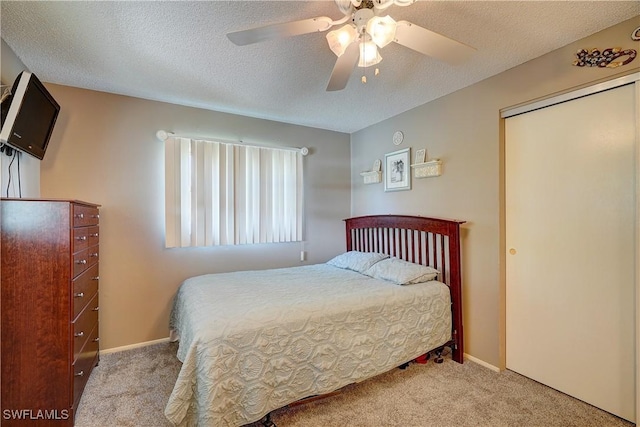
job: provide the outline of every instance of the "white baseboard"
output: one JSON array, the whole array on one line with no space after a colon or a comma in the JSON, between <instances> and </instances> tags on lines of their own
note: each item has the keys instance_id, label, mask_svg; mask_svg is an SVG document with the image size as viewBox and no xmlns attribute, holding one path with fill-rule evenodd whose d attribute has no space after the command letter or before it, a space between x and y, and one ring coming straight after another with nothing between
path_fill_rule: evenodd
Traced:
<instances>
[{"instance_id":1,"label":"white baseboard","mask_svg":"<svg viewBox=\"0 0 640 427\"><path fill-rule=\"evenodd\" d=\"M129 345L102 350L103 349L99 350L101 355L119 352L122 351L134 349L144 347L151 345L163 343L167 343L170 341L169 337L160 339L144 342Z\"/></svg>"},{"instance_id":2,"label":"white baseboard","mask_svg":"<svg viewBox=\"0 0 640 427\"><path fill-rule=\"evenodd\" d=\"M500 372L501 371L499 368L472 356L466 353L464 355L464 359L471 361L491 370L496 372Z\"/></svg>"}]
</instances>

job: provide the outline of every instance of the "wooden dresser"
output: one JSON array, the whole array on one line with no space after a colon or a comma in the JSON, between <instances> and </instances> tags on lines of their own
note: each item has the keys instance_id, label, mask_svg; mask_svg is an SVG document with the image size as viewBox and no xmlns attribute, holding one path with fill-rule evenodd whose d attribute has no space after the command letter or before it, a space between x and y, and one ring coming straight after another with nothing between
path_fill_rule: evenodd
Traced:
<instances>
[{"instance_id":1,"label":"wooden dresser","mask_svg":"<svg viewBox=\"0 0 640 427\"><path fill-rule=\"evenodd\" d=\"M29 425L73 426L75 412L87 381L99 357L98 317L99 247L99 205L74 200L14 199L2 199L0 203L1 309L0 345L1 355L0 423L4 426Z\"/></svg>"}]
</instances>

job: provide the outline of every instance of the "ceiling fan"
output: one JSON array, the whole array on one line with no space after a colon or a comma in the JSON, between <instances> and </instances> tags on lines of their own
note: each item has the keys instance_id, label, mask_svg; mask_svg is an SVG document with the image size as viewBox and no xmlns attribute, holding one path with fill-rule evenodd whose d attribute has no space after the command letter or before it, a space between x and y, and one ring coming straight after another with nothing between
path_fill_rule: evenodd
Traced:
<instances>
[{"instance_id":1,"label":"ceiling fan","mask_svg":"<svg viewBox=\"0 0 640 427\"><path fill-rule=\"evenodd\" d=\"M380 62L382 58L377 49L384 47L392 41L425 55L430 56L453 65L457 65L465 61L476 49L406 21L396 21L388 15L382 16L387 8L393 5L406 6L413 4L416 0L335 0L336 5L345 16L335 21L328 17L318 17L283 23L274 24L246 30L228 33L227 37L235 44L241 46L268 40L300 35L309 33L326 31L335 26L345 25L328 33L326 37L330 48L338 57L327 86L327 91L335 91L344 89L355 66L366 67L372 66Z\"/></svg>"}]
</instances>

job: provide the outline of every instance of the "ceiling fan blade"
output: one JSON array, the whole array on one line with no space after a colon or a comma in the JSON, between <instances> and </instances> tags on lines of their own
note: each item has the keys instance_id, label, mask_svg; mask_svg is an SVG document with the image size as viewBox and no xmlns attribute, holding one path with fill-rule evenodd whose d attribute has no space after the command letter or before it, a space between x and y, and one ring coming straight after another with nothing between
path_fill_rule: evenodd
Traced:
<instances>
[{"instance_id":1,"label":"ceiling fan blade","mask_svg":"<svg viewBox=\"0 0 640 427\"><path fill-rule=\"evenodd\" d=\"M405 46L425 55L429 56L453 65L458 65L466 61L476 50L476 49L432 31L426 29L406 21L398 21L394 41L399 44Z\"/></svg>"},{"instance_id":2,"label":"ceiling fan blade","mask_svg":"<svg viewBox=\"0 0 640 427\"><path fill-rule=\"evenodd\" d=\"M227 36L234 44L242 46L272 39L282 38L316 32L325 31L333 26L333 20L328 17L318 17L296 21L269 25L251 29L228 33Z\"/></svg>"},{"instance_id":3,"label":"ceiling fan blade","mask_svg":"<svg viewBox=\"0 0 640 427\"><path fill-rule=\"evenodd\" d=\"M335 64L326 90L329 91L336 91L344 89L354 68L358 61L360 52L359 49L359 42L356 40L349 45L341 56L337 60Z\"/></svg>"}]
</instances>

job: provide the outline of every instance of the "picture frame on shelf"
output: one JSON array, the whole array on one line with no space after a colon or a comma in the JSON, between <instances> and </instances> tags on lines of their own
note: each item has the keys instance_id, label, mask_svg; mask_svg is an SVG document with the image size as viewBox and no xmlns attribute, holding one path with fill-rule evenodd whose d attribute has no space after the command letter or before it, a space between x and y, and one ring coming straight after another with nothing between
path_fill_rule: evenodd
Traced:
<instances>
[{"instance_id":1,"label":"picture frame on shelf","mask_svg":"<svg viewBox=\"0 0 640 427\"><path fill-rule=\"evenodd\" d=\"M411 190L411 184L410 151L410 148L404 149L385 154L385 160L384 165L385 169L384 180L385 185L384 192L391 191Z\"/></svg>"},{"instance_id":2,"label":"picture frame on shelf","mask_svg":"<svg viewBox=\"0 0 640 427\"><path fill-rule=\"evenodd\" d=\"M414 158L414 164L418 164L423 163L426 161L426 149L418 149L420 150L416 150Z\"/></svg>"}]
</instances>

